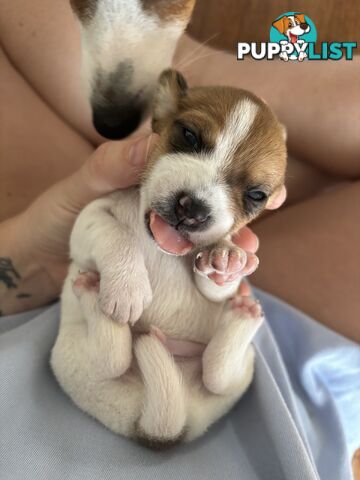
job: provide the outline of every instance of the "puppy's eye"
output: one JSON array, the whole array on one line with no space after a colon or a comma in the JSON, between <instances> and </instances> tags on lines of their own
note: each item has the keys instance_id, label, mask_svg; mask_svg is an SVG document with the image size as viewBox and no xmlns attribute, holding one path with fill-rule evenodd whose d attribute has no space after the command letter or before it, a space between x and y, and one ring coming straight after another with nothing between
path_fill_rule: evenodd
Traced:
<instances>
[{"instance_id":1,"label":"puppy's eye","mask_svg":"<svg viewBox=\"0 0 360 480\"><path fill-rule=\"evenodd\" d=\"M267 196L263 191L259 190L251 190L247 192L247 197L254 202L261 203L259 202L263 202L266 200Z\"/></svg>"},{"instance_id":2,"label":"puppy's eye","mask_svg":"<svg viewBox=\"0 0 360 480\"><path fill-rule=\"evenodd\" d=\"M195 133L189 129L185 127L182 127L182 131L184 139L189 146L195 150L199 150L200 144L200 142Z\"/></svg>"}]
</instances>

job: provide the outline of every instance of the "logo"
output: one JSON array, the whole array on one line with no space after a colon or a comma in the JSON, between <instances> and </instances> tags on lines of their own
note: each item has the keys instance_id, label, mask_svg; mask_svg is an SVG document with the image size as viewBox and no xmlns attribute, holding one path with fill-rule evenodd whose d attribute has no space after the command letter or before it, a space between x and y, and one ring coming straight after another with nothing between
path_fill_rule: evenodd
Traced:
<instances>
[{"instance_id":1,"label":"logo","mask_svg":"<svg viewBox=\"0 0 360 480\"><path fill-rule=\"evenodd\" d=\"M296 61L301 62L305 60L339 60L343 58L347 60L352 60L353 56L353 50L358 47L356 42L326 42L316 45L317 37L317 31L314 23L306 14L298 12L286 12L274 20L270 28L270 42L252 43L238 42L237 60L243 60L246 56L250 56L256 60L260 60L264 59L271 60L278 57L284 61Z\"/></svg>"},{"instance_id":2,"label":"logo","mask_svg":"<svg viewBox=\"0 0 360 480\"><path fill-rule=\"evenodd\" d=\"M302 14L291 12L288 13L279 17L272 23L272 27L270 29L270 42L277 43L282 47L279 56L283 61L294 60L303 61L308 55L306 51L309 43L316 44L317 36L316 27L309 17Z\"/></svg>"}]
</instances>

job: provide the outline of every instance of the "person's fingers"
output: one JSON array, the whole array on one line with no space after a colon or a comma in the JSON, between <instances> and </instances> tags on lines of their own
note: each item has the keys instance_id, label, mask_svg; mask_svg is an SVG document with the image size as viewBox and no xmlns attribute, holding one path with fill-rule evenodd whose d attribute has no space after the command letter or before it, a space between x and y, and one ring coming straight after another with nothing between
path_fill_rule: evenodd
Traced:
<instances>
[{"instance_id":1,"label":"person's fingers","mask_svg":"<svg viewBox=\"0 0 360 480\"><path fill-rule=\"evenodd\" d=\"M248 252L254 253L258 250L259 246L259 242L258 238L252 231L249 227L244 227L232 236L232 241L239 247Z\"/></svg>"},{"instance_id":2,"label":"person's fingers","mask_svg":"<svg viewBox=\"0 0 360 480\"><path fill-rule=\"evenodd\" d=\"M128 140L108 142L101 145L90 157L80 169L71 176L63 181L59 186L62 190L61 194L66 201L74 208L80 208L96 198L118 189L126 188L137 183L140 174L143 168L150 150L156 141L158 136L155 134L144 137Z\"/></svg>"},{"instance_id":3,"label":"person's fingers","mask_svg":"<svg viewBox=\"0 0 360 480\"><path fill-rule=\"evenodd\" d=\"M248 276L255 272L259 265L259 259L256 255L252 253L248 253L247 256L247 261L245 266L243 270L242 271L242 275L247 276Z\"/></svg>"},{"instance_id":4,"label":"person's fingers","mask_svg":"<svg viewBox=\"0 0 360 480\"><path fill-rule=\"evenodd\" d=\"M274 198L269 199L269 200L266 206L266 209L271 210L279 208L285 201L287 196L286 187L282 186L280 190L274 197Z\"/></svg>"}]
</instances>

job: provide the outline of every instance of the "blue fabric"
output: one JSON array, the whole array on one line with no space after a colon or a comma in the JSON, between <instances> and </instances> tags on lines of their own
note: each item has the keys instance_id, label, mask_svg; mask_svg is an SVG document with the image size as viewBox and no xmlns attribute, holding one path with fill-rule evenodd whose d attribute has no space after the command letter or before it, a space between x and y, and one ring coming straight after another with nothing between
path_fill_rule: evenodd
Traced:
<instances>
[{"instance_id":1,"label":"blue fabric","mask_svg":"<svg viewBox=\"0 0 360 480\"><path fill-rule=\"evenodd\" d=\"M354 451L360 447L360 346L319 324L297 310L266 293L258 291L258 296L262 303L267 317L267 325L271 331L271 335L263 329L255 340L270 365L276 349L281 358L288 384L279 382L281 375L275 371L275 361L272 367L277 382L305 441L310 449L322 479L336 478L341 479L351 478L349 464ZM268 343L271 337L272 345Z\"/></svg>"},{"instance_id":2,"label":"blue fabric","mask_svg":"<svg viewBox=\"0 0 360 480\"><path fill-rule=\"evenodd\" d=\"M66 395L59 389L48 365L50 351L57 333L59 316L58 305L20 315L0 319L0 480L76 480L166 479L295 480L351 480L350 457L354 449L360 446L360 347L323 327L293 308L266 293L255 291L264 306L267 321L258 334L255 341L257 356L254 382L246 394L229 414L210 429L205 436L191 444L179 446L168 452L152 452L126 439L116 436L75 407Z\"/></svg>"}]
</instances>

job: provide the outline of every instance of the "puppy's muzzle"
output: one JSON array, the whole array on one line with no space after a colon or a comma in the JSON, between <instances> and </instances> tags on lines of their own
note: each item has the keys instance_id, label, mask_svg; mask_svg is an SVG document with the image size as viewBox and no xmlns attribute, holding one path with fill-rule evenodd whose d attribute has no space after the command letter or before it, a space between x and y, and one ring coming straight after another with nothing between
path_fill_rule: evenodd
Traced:
<instances>
[{"instance_id":1,"label":"puppy's muzzle","mask_svg":"<svg viewBox=\"0 0 360 480\"><path fill-rule=\"evenodd\" d=\"M203 226L210 218L210 209L203 200L198 199L194 197L185 194L181 194L176 198L174 208L175 214L179 223L180 223L185 227L192 227L192 229Z\"/></svg>"}]
</instances>

